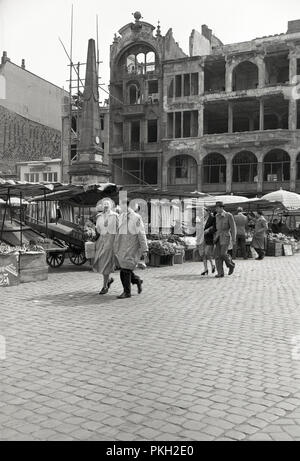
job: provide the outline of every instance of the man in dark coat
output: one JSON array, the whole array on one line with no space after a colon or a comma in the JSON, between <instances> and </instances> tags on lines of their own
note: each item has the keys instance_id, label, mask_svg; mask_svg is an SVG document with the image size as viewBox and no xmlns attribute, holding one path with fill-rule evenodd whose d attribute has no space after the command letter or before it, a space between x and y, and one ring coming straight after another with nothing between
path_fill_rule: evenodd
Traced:
<instances>
[{"instance_id":1,"label":"man in dark coat","mask_svg":"<svg viewBox=\"0 0 300 461\"><path fill-rule=\"evenodd\" d=\"M216 278L224 278L224 270L223 263L225 262L226 266L229 267L229 275L233 274L235 267L235 265L228 254L228 249L231 242L233 246L236 244L236 225L232 214L225 211L223 202L216 202L216 209L217 212L216 217L216 232L214 237L215 249L215 258L217 269L218 274Z\"/></svg>"}]
</instances>

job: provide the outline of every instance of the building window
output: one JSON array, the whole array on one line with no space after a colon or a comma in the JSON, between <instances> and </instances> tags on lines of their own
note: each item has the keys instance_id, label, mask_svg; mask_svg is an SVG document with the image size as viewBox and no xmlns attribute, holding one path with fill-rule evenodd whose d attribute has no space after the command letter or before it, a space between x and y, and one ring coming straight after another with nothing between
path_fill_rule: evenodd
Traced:
<instances>
[{"instance_id":1,"label":"building window","mask_svg":"<svg viewBox=\"0 0 300 461\"><path fill-rule=\"evenodd\" d=\"M257 164L258 164L256 156L250 152L242 152L237 154L233 160L233 182L240 183L252 183L257 181Z\"/></svg>"},{"instance_id":2,"label":"building window","mask_svg":"<svg viewBox=\"0 0 300 461\"><path fill-rule=\"evenodd\" d=\"M171 79L168 90L168 97L173 99L174 95L174 81L175 83L175 97L178 98L192 96L199 94L199 73L193 73L191 74L187 74L177 75Z\"/></svg>"},{"instance_id":3,"label":"building window","mask_svg":"<svg viewBox=\"0 0 300 461\"><path fill-rule=\"evenodd\" d=\"M233 72L233 91L237 91L250 89L254 89L258 87L258 67L251 62L245 61L247 62L243 62L236 66Z\"/></svg>"},{"instance_id":4,"label":"building window","mask_svg":"<svg viewBox=\"0 0 300 461\"><path fill-rule=\"evenodd\" d=\"M140 121L134 121L132 122L131 123L131 150L140 150Z\"/></svg>"},{"instance_id":5,"label":"building window","mask_svg":"<svg viewBox=\"0 0 300 461\"><path fill-rule=\"evenodd\" d=\"M128 73L133 73L141 75L149 73L155 72L156 64L156 57L154 51L149 51L147 52L139 52L136 54L131 54L127 57L126 62L126 68Z\"/></svg>"},{"instance_id":6,"label":"building window","mask_svg":"<svg viewBox=\"0 0 300 461\"><path fill-rule=\"evenodd\" d=\"M118 184L127 185L156 185L158 181L158 158L144 158L140 157L138 158L131 158L115 159L112 164L113 170L113 181Z\"/></svg>"},{"instance_id":7,"label":"building window","mask_svg":"<svg viewBox=\"0 0 300 461\"><path fill-rule=\"evenodd\" d=\"M72 144L71 147L71 161L76 159L77 153L77 144Z\"/></svg>"},{"instance_id":8,"label":"building window","mask_svg":"<svg viewBox=\"0 0 300 461\"><path fill-rule=\"evenodd\" d=\"M104 129L104 117L100 117L100 123L102 132Z\"/></svg>"},{"instance_id":9,"label":"building window","mask_svg":"<svg viewBox=\"0 0 300 461\"><path fill-rule=\"evenodd\" d=\"M196 184L197 180L197 165L195 160L191 156L185 155L180 155L171 159L169 163L168 172L168 185L192 184Z\"/></svg>"},{"instance_id":10,"label":"building window","mask_svg":"<svg viewBox=\"0 0 300 461\"><path fill-rule=\"evenodd\" d=\"M297 159L297 180L299 180L300 182L300 154L298 154Z\"/></svg>"},{"instance_id":11,"label":"building window","mask_svg":"<svg viewBox=\"0 0 300 461\"><path fill-rule=\"evenodd\" d=\"M150 95L154 94L158 94L158 80L149 80L148 83L148 94Z\"/></svg>"},{"instance_id":12,"label":"building window","mask_svg":"<svg viewBox=\"0 0 300 461\"><path fill-rule=\"evenodd\" d=\"M58 176L57 172L52 172L54 173L50 172L52 173L43 173L43 181L46 182L57 182L58 180Z\"/></svg>"},{"instance_id":13,"label":"building window","mask_svg":"<svg viewBox=\"0 0 300 461\"><path fill-rule=\"evenodd\" d=\"M158 139L158 125L157 120L148 120L148 143L156 143Z\"/></svg>"},{"instance_id":14,"label":"building window","mask_svg":"<svg viewBox=\"0 0 300 461\"><path fill-rule=\"evenodd\" d=\"M27 173L23 176L25 177L25 181L34 183L39 182L40 178L40 177L39 173Z\"/></svg>"},{"instance_id":15,"label":"building window","mask_svg":"<svg viewBox=\"0 0 300 461\"><path fill-rule=\"evenodd\" d=\"M224 184L226 181L226 161L223 155L216 153L214 154L210 154L206 156L203 163L204 175L204 184Z\"/></svg>"},{"instance_id":16,"label":"building window","mask_svg":"<svg viewBox=\"0 0 300 461\"><path fill-rule=\"evenodd\" d=\"M138 104L140 104L140 91L137 85L138 84L130 84L129 89L129 104L133 105Z\"/></svg>"},{"instance_id":17,"label":"building window","mask_svg":"<svg viewBox=\"0 0 300 461\"><path fill-rule=\"evenodd\" d=\"M167 134L168 138L179 138L198 137L198 111L184 111L182 112L169 113L168 115Z\"/></svg>"},{"instance_id":18,"label":"building window","mask_svg":"<svg viewBox=\"0 0 300 461\"><path fill-rule=\"evenodd\" d=\"M285 151L278 149L274 149L268 153L265 157L264 162L264 181L269 182L277 182L290 181L290 156Z\"/></svg>"}]
</instances>

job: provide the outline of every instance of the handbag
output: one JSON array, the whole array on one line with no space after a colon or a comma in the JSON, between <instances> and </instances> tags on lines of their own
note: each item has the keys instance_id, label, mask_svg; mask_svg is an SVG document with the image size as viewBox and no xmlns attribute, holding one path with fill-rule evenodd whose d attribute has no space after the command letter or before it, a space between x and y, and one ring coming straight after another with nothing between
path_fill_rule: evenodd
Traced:
<instances>
[{"instance_id":1,"label":"handbag","mask_svg":"<svg viewBox=\"0 0 300 461\"><path fill-rule=\"evenodd\" d=\"M96 246L95 242L85 242L85 255L87 259L94 259L95 257L96 250Z\"/></svg>"}]
</instances>

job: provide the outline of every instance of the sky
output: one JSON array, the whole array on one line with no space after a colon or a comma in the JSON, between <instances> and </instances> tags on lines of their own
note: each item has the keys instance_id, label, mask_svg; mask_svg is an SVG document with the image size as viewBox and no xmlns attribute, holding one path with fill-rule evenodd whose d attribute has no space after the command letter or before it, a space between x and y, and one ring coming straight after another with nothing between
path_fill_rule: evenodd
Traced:
<instances>
[{"instance_id":1,"label":"sky","mask_svg":"<svg viewBox=\"0 0 300 461\"><path fill-rule=\"evenodd\" d=\"M70 47L70 38L71 8L73 4L73 62L86 62L87 46L89 38L96 38L96 18L98 14L99 30L99 52L101 63L100 68L101 82L106 85L109 83L109 50L115 33L126 24L133 21L132 13L140 11L144 20L156 26L159 19L161 26L162 34L166 34L169 28L173 29L174 37L184 51L188 54L189 37L192 29L201 30L201 25L206 24L212 29L214 34L225 44L246 41L254 38L286 32L288 20L300 19L300 0L225 0L204 1L200 0L109 0L0 0L0 53L6 50L11 61L19 65L24 57L27 69L61 87L69 88L67 81L69 77L68 59L59 41L60 37L69 53ZM104 92L100 92L100 101L108 98Z\"/></svg>"}]
</instances>

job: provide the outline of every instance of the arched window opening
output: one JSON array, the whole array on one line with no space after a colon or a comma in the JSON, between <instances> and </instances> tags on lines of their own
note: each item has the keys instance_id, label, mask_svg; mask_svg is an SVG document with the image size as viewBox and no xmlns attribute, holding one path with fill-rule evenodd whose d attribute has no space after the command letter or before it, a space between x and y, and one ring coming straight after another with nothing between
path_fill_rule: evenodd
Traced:
<instances>
[{"instance_id":1,"label":"arched window opening","mask_svg":"<svg viewBox=\"0 0 300 461\"><path fill-rule=\"evenodd\" d=\"M279 149L274 149L267 154L264 159L264 181L271 182L281 182L290 180L290 157L287 152Z\"/></svg>"},{"instance_id":2,"label":"arched window opening","mask_svg":"<svg viewBox=\"0 0 300 461\"><path fill-rule=\"evenodd\" d=\"M155 53L151 51L146 54L146 72L154 72L155 70Z\"/></svg>"},{"instance_id":3,"label":"arched window opening","mask_svg":"<svg viewBox=\"0 0 300 461\"><path fill-rule=\"evenodd\" d=\"M206 156L203 163L204 177L204 184L222 184L226 182L226 160L223 155L217 153L213 153Z\"/></svg>"},{"instance_id":4,"label":"arched window opening","mask_svg":"<svg viewBox=\"0 0 300 461\"><path fill-rule=\"evenodd\" d=\"M146 63L145 60L145 55L144 53L140 53L136 56L137 70L137 74L144 74L145 72Z\"/></svg>"},{"instance_id":5,"label":"arched window opening","mask_svg":"<svg viewBox=\"0 0 300 461\"><path fill-rule=\"evenodd\" d=\"M248 152L244 151L246 152L241 152L234 157L233 162L233 182L238 183L251 183L259 181L257 175L258 173L258 162L256 156L252 152Z\"/></svg>"},{"instance_id":6,"label":"arched window opening","mask_svg":"<svg viewBox=\"0 0 300 461\"><path fill-rule=\"evenodd\" d=\"M140 91L137 85L135 84L131 84L129 87L129 104L133 105L138 104L140 104Z\"/></svg>"},{"instance_id":7,"label":"arched window opening","mask_svg":"<svg viewBox=\"0 0 300 461\"><path fill-rule=\"evenodd\" d=\"M132 55L132 54L127 57L126 64L128 73L135 73L136 71L136 64L135 55Z\"/></svg>"},{"instance_id":8,"label":"arched window opening","mask_svg":"<svg viewBox=\"0 0 300 461\"><path fill-rule=\"evenodd\" d=\"M196 184L197 180L197 166L196 162L193 157L186 155L181 155L174 157L170 160L168 170L168 185L192 184Z\"/></svg>"},{"instance_id":9,"label":"arched window opening","mask_svg":"<svg viewBox=\"0 0 300 461\"><path fill-rule=\"evenodd\" d=\"M249 61L240 63L234 70L233 73L233 91L237 91L250 89L254 89L258 87L258 67Z\"/></svg>"}]
</instances>

